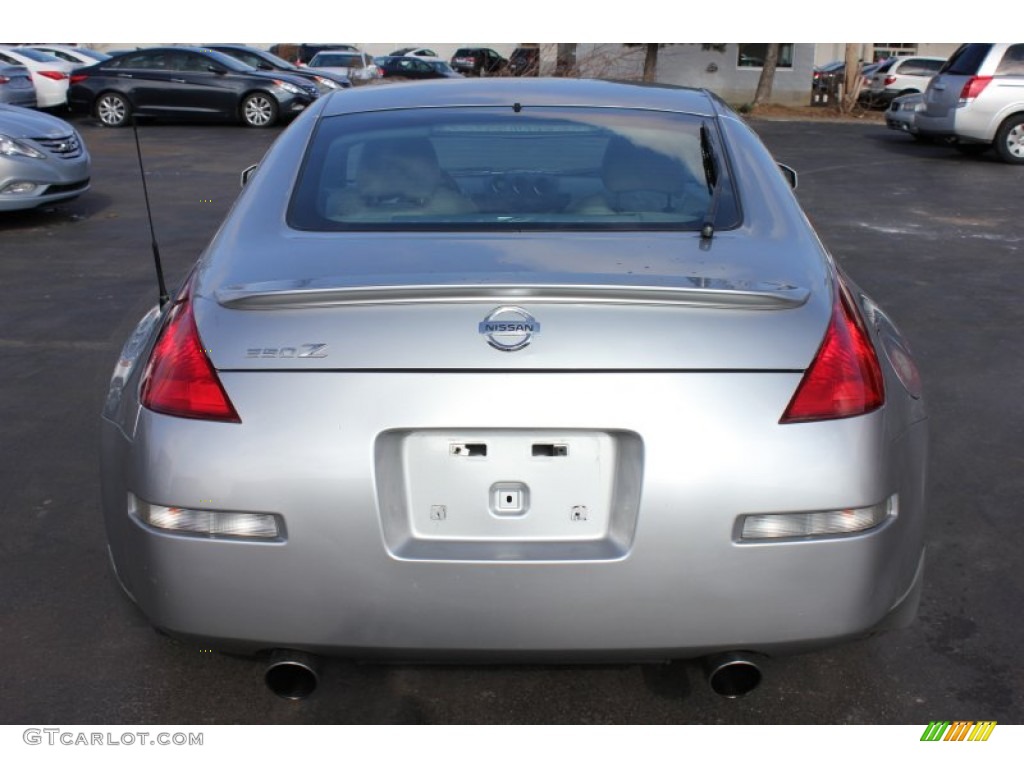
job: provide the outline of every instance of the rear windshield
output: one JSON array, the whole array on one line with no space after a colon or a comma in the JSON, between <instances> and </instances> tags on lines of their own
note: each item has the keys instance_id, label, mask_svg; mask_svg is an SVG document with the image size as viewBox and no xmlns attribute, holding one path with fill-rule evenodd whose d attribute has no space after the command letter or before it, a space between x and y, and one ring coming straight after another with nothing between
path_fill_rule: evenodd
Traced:
<instances>
[{"instance_id":1,"label":"rear windshield","mask_svg":"<svg viewBox=\"0 0 1024 768\"><path fill-rule=\"evenodd\" d=\"M427 109L344 115L323 119L311 143L288 211L289 226L305 230L469 230L584 229L699 230L712 200L705 168L710 165L719 179L716 228L738 225L736 198L711 121L688 115L621 109L551 109L465 108L461 109ZM713 158L705 164L701 136L704 124Z\"/></svg>"},{"instance_id":2,"label":"rear windshield","mask_svg":"<svg viewBox=\"0 0 1024 768\"><path fill-rule=\"evenodd\" d=\"M313 59L310 64L311 66L332 67L360 67L363 65L362 56L359 54L331 54L319 53Z\"/></svg>"},{"instance_id":3,"label":"rear windshield","mask_svg":"<svg viewBox=\"0 0 1024 768\"><path fill-rule=\"evenodd\" d=\"M992 43L975 43L963 45L955 51L942 68L939 73L973 76L977 74L985 58L991 49Z\"/></svg>"}]
</instances>

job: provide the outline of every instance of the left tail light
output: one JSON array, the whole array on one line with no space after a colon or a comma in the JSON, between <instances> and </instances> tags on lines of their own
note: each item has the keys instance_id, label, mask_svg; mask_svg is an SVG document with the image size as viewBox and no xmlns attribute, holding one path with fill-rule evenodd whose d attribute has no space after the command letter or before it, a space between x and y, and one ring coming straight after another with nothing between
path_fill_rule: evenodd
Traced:
<instances>
[{"instance_id":1,"label":"left tail light","mask_svg":"<svg viewBox=\"0 0 1024 768\"><path fill-rule=\"evenodd\" d=\"M863 320L849 291L839 280L832 316L819 350L805 373L780 422L784 424L845 418L867 414L881 407L885 401L884 381L878 358Z\"/></svg>"},{"instance_id":2,"label":"left tail light","mask_svg":"<svg viewBox=\"0 0 1024 768\"><path fill-rule=\"evenodd\" d=\"M183 418L237 423L241 420L222 385L201 341L192 308L192 280L190 279L169 311L143 376L140 399L143 406L152 411Z\"/></svg>"},{"instance_id":3,"label":"left tail light","mask_svg":"<svg viewBox=\"0 0 1024 768\"><path fill-rule=\"evenodd\" d=\"M38 74L53 80L58 81L68 79L68 74L64 72L58 71L39 71Z\"/></svg>"}]
</instances>

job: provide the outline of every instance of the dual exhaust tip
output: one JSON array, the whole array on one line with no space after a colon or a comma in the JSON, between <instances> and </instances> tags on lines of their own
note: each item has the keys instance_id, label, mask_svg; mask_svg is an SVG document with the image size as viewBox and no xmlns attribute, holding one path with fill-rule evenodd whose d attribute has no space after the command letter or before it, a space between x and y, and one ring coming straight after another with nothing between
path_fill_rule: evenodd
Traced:
<instances>
[{"instance_id":1,"label":"dual exhaust tip","mask_svg":"<svg viewBox=\"0 0 1024 768\"><path fill-rule=\"evenodd\" d=\"M288 700L302 700L313 694L319 683L319 661L315 656L297 651L277 650L272 653L264 678L267 686L275 695ZM709 657L704 660L705 674L712 691L725 698L740 698L754 690L761 683L762 675L759 665L748 653L731 652Z\"/></svg>"}]
</instances>

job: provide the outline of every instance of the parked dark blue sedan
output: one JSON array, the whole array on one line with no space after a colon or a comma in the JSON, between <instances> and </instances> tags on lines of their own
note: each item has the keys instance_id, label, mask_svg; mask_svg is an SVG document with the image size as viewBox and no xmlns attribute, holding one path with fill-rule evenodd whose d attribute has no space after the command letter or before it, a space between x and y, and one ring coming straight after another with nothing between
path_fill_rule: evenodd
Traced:
<instances>
[{"instance_id":1,"label":"parked dark blue sedan","mask_svg":"<svg viewBox=\"0 0 1024 768\"><path fill-rule=\"evenodd\" d=\"M129 123L132 115L155 117L239 121L250 127L268 127L299 113L320 95L318 88L306 79L279 72L266 73L246 65L234 58L206 48L169 47L144 49L123 54L92 66L79 69L72 75L68 99L72 110L95 115L104 126L119 127Z\"/></svg>"}]
</instances>

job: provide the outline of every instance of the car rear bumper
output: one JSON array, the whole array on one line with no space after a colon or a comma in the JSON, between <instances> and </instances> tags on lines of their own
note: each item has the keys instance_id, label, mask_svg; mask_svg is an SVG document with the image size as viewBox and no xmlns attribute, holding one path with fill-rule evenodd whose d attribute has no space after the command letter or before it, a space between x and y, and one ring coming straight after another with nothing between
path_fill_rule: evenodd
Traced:
<instances>
[{"instance_id":1,"label":"car rear bumper","mask_svg":"<svg viewBox=\"0 0 1024 768\"><path fill-rule=\"evenodd\" d=\"M521 375L497 388L494 374L228 374L222 376L244 424L193 423L140 410L135 434L104 420L104 507L112 556L123 584L155 626L225 648L250 651L279 647L364 656L496 658L670 658L734 649L769 652L820 645L868 632L901 604L919 579L923 543L925 423L887 438L886 412L826 423L783 426L762 417L766 401L781 414L799 374ZM873 504L897 494L899 513L865 533L829 539L750 543L737 541L737 521L742 514L839 509ZM160 532L130 514L129 494L154 504L280 514L287 532L280 541L219 540ZM534 495L526 514L499 521L483 489L478 503L463 503L467 490L493 482L525 485ZM577 464L558 465L559 458L502 460L501 443L565 443ZM491 468L446 449L454 443L489 443ZM699 407L725 393L736 405L725 413ZM577 533L569 519L577 506L590 511ZM569 485L568 496L548 505L549 489ZM504 535L501 525L524 523L517 535ZM551 483L563 470L575 483ZM588 455L587 439L606 440ZM268 383L284 394L266 400Z\"/></svg>"}]
</instances>

